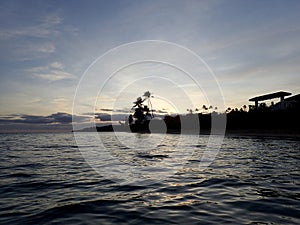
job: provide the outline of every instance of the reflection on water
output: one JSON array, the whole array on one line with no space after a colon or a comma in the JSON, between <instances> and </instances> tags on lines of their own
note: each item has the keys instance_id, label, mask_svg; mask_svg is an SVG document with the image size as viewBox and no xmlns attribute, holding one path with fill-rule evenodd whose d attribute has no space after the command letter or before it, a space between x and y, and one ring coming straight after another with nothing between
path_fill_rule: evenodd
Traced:
<instances>
[{"instance_id":1,"label":"reflection on water","mask_svg":"<svg viewBox=\"0 0 300 225\"><path fill-rule=\"evenodd\" d=\"M34 224L64 223L75 224L86 223L109 224L221 224L225 223L244 224L299 224L300 206L300 140L292 139L241 137L225 137L222 147L213 163L204 170L198 168L208 140L208 136L170 135L165 136L142 134L130 137L125 133L118 133L117 137L111 133L102 133L102 146L87 132L78 149L73 134L24 134L0 135L1 156L0 211L0 223ZM98 173L83 159L84 151L91 152L90 157L101 166L110 174ZM129 174L137 177L136 168L143 170L139 177L151 178L153 182L146 185L141 181L120 175ZM112 173L119 174L118 179L113 180L109 179ZM163 171L167 176L155 176ZM121 171L125 168L132 171Z\"/></svg>"}]
</instances>

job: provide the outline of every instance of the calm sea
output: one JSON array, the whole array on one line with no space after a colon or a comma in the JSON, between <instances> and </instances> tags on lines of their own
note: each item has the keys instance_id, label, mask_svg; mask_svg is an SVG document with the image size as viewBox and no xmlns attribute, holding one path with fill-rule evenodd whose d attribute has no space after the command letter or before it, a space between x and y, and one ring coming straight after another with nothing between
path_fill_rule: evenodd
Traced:
<instances>
[{"instance_id":1,"label":"calm sea","mask_svg":"<svg viewBox=\"0 0 300 225\"><path fill-rule=\"evenodd\" d=\"M226 224L300 224L300 141L295 138L247 137L238 136L226 137L221 148L207 168L203 168L205 149L209 136L199 136L157 135L119 133L117 138L111 133L101 133L100 144L93 139L94 134L84 133L77 143L72 133L64 134L0 134L0 177L0 224Z\"/></svg>"}]
</instances>

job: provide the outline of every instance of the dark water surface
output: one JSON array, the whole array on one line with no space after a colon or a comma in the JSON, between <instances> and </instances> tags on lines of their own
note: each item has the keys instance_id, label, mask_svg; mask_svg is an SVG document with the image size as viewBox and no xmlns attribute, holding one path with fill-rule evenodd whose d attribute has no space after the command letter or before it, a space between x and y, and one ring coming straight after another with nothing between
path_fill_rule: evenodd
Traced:
<instances>
[{"instance_id":1,"label":"dark water surface","mask_svg":"<svg viewBox=\"0 0 300 225\"><path fill-rule=\"evenodd\" d=\"M137 181L124 179L120 174L120 180L111 180L107 174L99 174L86 162L81 153L80 148L97 149L101 155L101 150L93 143L89 142L89 134L86 132L86 141L84 146L77 147L73 134L0 134L0 141L0 182L0 224L7 224L177 224L300 224L300 141L295 138L284 138L226 137L216 158L210 166L204 170L197 170L197 165L201 164L201 156L209 136L200 136L195 143L195 137L186 136L179 144L181 149L192 149L196 152L188 159L186 166L176 169L175 174L164 178L159 177L155 178L155 172L150 170L153 182L147 185ZM151 152L133 150L129 147L122 147L112 139L113 133L103 133L106 147L114 157L133 168L137 166L159 163L167 168L170 161L184 164L181 154L172 154L172 150L178 141L177 135L167 135L164 142L156 145ZM99 166L110 167L113 172L119 166L108 161ZM141 135L134 140L152 141L147 137ZM96 160L101 162L101 157Z\"/></svg>"}]
</instances>

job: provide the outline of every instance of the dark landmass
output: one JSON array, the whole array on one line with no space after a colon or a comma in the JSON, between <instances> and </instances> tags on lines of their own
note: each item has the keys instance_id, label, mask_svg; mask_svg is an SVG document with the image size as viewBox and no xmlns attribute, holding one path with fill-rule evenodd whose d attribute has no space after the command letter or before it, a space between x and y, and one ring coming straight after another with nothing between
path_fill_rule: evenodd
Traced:
<instances>
[{"instance_id":1,"label":"dark landmass","mask_svg":"<svg viewBox=\"0 0 300 225\"><path fill-rule=\"evenodd\" d=\"M88 128L80 131L114 132L112 131L123 132L154 133L165 133L208 134L224 134L225 130L227 135L251 135L300 136L300 94L284 99L285 96L291 95L291 93L281 91L252 98L248 101L254 101L256 106L249 106L248 112L246 104L240 109L234 109L228 108L225 113L218 113L214 111L210 113L192 113L200 111L197 109L188 109L189 113L184 115L179 115L173 116L167 115L162 118L155 117L153 114L152 105L150 101L151 94L148 90L142 97L138 97L133 106L134 114L130 114L125 123L118 125L110 125L93 128ZM272 102L271 106L267 106L264 102L258 105L258 101L263 101L274 98L281 98L280 102L275 104ZM209 109L214 110L213 106L207 107L203 105L202 109L208 112ZM144 102L148 102L147 106Z\"/></svg>"},{"instance_id":2,"label":"dark landmass","mask_svg":"<svg viewBox=\"0 0 300 225\"><path fill-rule=\"evenodd\" d=\"M163 120L160 121L165 124L166 130L160 129L154 130L154 132L180 133L185 131L197 129L200 134L211 134L211 129L212 117L214 120L223 119L226 115L226 135L246 135L281 136L300 136L300 110L284 110L272 111L264 110L266 111L253 110L249 112L240 110L232 110L231 112L224 114L213 113L201 114L203 113L172 116L165 116ZM82 132L90 132L94 131L101 132L141 132L150 132L147 125L145 129L131 127L131 131L128 125L109 125L100 127L83 129ZM199 123L195 125L195 119L198 119ZM185 127L181 127L183 123ZM200 131L199 129L200 124Z\"/></svg>"}]
</instances>

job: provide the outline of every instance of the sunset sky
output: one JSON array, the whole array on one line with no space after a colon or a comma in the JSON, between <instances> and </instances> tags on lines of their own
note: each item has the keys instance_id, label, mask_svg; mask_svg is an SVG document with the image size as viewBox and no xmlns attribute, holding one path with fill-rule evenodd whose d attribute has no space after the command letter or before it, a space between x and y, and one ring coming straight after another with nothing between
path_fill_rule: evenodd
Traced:
<instances>
[{"instance_id":1,"label":"sunset sky","mask_svg":"<svg viewBox=\"0 0 300 225\"><path fill-rule=\"evenodd\" d=\"M273 0L257 1L211 0L203 1L199 0L177 1L170 0L156 1L115 0L109 1L28 1L1 0L0 5L0 69L0 129L17 129L19 124L23 124L28 129L32 126L67 126L71 123L72 106L76 88L85 71L96 59L110 50L126 43L148 40L171 42L191 50L204 60L214 73L221 88L226 106L237 107L249 104L248 99L257 95L282 90L296 94L300 93L300 1L279 1ZM158 76L163 73L173 74L168 82L156 82L145 89L151 91L163 98L174 86L173 79L177 86L181 81L180 72L164 66L150 63L125 69L120 73L138 75L143 71L153 72ZM103 97L113 102L113 97L109 95L109 90L120 93L124 90L123 79L111 83ZM130 87L130 92L127 97L129 108L134 98L143 95L140 81ZM202 99L203 95L191 88L193 105L200 107L204 104L209 104ZM93 113L92 108L86 107L76 114L84 120ZM104 74L95 74L100 77L96 86L100 89L108 75ZM94 101L95 94L87 92L81 101ZM109 104L99 102L101 98L97 102L102 105L97 110L109 108ZM158 101L161 110L169 106ZM134 53L134 49L128 52L128 58ZM120 105L120 110L125 107L126 103ZM198 74L192 74L197 78ZM188 81L183 85L189 85Z\"/></svg>"}]
</instances>

